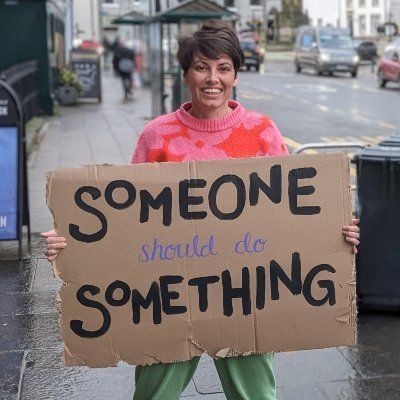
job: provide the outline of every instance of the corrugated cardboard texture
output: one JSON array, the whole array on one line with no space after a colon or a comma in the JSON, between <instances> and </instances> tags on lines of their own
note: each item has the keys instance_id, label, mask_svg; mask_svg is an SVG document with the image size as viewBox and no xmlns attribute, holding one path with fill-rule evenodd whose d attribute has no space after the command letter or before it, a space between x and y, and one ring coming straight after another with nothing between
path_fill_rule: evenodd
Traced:
<instances>
[{"instance_id":1,"label":"corrugated cardboard texture","mask_svg":"<svg viewBox=\"0 0 400 400\"><path fill-rule=\"evenodd\" d=\"M287 351L347 345L355 343L356 324L354 258L341 233L341 226L351 223L351 210L348 160L341 153L282 157L178 163L144 164L125 166L96 166L54 171L48 174L47 199L58 233L67 238L67 247L57 258L56 271L64 282L59 294L60 321L66 365L113 366L122 360L135 365L186 360L206 352L215 358L273 351ZM162 193L160 209L147 202Z\"/></svg>"}]
</instances>

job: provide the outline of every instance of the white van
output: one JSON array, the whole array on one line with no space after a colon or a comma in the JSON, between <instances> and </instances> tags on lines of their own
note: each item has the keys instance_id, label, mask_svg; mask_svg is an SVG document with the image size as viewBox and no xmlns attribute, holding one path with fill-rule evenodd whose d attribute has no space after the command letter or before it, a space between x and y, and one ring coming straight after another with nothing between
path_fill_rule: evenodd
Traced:
<instances>
[{"instance_id":1,"label":"white van","mask_svg":"<svg viewBox=\"0 0 400 400\"><path fill-rule=\"evenodd\" d=\"M298 28L295 47L295 68L298 73L305 68L313 68L317 75L327 74L331 75L335 72L349 72L354 79L357 75L359 61L359 57L354 47L353 41L348 31L343 28L302 26Z\"/></svg>"}]
</instances>

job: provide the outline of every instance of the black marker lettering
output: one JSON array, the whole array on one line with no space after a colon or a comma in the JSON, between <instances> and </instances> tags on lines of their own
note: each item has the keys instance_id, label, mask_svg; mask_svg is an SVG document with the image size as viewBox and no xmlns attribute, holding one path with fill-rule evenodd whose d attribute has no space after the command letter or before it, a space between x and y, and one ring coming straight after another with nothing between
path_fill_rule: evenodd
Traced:
<instances>
[{"instance_id":1,"label":"black marker lettering","mask_svg":"<svg viewBox=\"0 0 400 400\"><path fill-rule=\"evenodd\" d=\"M184 278L178 275L166 275L160 277L160 289L162 301L162 306L164 313L168 315L181 314L187 311L187 306L171 306L171 300L175 300L179 298L179 293L175 291L170 291L168 285L177 284L182 282Z\"/></svg>"},{"instance_id":2,"label":"black marker lettering","mask_svg":"<svg viewBox=\"0 0 400 400\"><path fill-rule=\"evenodd\" d=\"M208 285L211 284L218 282L221 279L217 276L215 275L213 276L208 276L190 279L188 282L189 287L190 286L197 286L198 288L199 304L199 309L201 312L205 312L207 310L208 306Z\"/></svg>"},{"instance_id":3,"label":"black marker lettering","mask_svg":"<svg viewBox=\"0 0 400 400\"><path fill-rule=\"evenodd\" d=\"M171 224L172 206L172 191L170 187L165 187L155 199L147 190L141 190L140 193L141 206L140 215L140 222L143 223L148 222L149 218L149 209L150 205L153 209L157 209L163 208L163 225L168 226Z\"/></svg>"},{"instance_id":4,"label":"black marker lettering","mask_svg":"<svg viewBox=\"0 0 400 400\"><path fill-rule=\"evenodd\" d=\"M233 298L242 298L242 303L243 315L247 315L251 313L250 283L249 270L246 266L242 270L242 287L236 288L232 288L232 283L231 276L228 270L222 272L223 300L223 310L225 316L231 316L233 313Z\"/></svg>"},{"instance_id":5,"label":"black marker lettering","mask_svg":"<svg viewBox=\"0 0 400 400\"><path fill-rule=\"evenodd\" d=\"M268 186L259 176L256 172L250 174L250 188L249 193L250 205L254 206L258 204L260 189L262 190L273 203L277 204L281 202L282 190L282 180L281 165L273 165L270 170L270 185Z\"/></svg>"},{"instance_id":6,"label":"black marker lettering","mask_svg":"<svg viewBox=\"0 0 400 400\"><path fill-rule=\"evenodd\" d=\"M132 300L133 322L135 324L140 324L140 306L146 309L150 307L151 303L153 303L153 324L161 324L161 305L160 292L159 287L157 282L153 282L145 299L140 292L136 289L132 290Z\"/></svg>"},{"instance_id":7,"label":"black marker lettering","mask_svg":"<svg viewBox=\"0 0 400 400\"><path fill-rule=\"evenodd\" d=\"M116 209L120 210L125 209L132 205L136 198L136 190L134 186L129 182L125 180L116 180L109 183L106 188L105 193L105 199L110 206ZM126 190L128 197L126 201L121 203L117 203L113 198L113 191L119 188L122 188Z\"/></svg>"},{"instance_id":8,"label":"black marker lettering","mask_svg":"<svg viewBox=\"0 0 400 400\"><path fill-rule=\"evenodd\" d=\"M210 189L209 194L209 204L211 212L220 220L232 220L238 218L241 214L244 208L246 200L246 189L244 183L242 179L235 175L223 175L214 181ZM236 196L237 202L236 209L229 213L225 213L220 210L217 205L217 195L220 188L224 183L233 183L236 189Z\"/></svg>"},{"instance_id":9,"label":"black marker lettering","mask_svg":"<svg viewBox=\"0 0 400 400\"><path fill-rule=\"evenodd\" d=\"M203 179L192 179L188 180L186 179L179 182L179 201L180 213L181 217L187 220L204 219L207 215L207 211L189 211L189 205L198 205L203 204L204 200L203 196L189 196L189 188L204 188L206 185L206 181Z\"/></svg>"},{"instance_id":10,"label":"black marker lettering","mask_svg":"<svg viewBox=\"0 0 400 400\"><path fill-rule=\"evenodd\" d=\"M76 205L84 211L94 215L98 218L101 224L101 229L93 234L86 234L81 232L79 226L74 224L69 224L69 234L76 240L82 242L88 243L92 243L103 239L107 232L107 222L106 218L102 212L84 202L82 199L82 195L86 193L90 194L93 200L97 199L102 195L99 189L92 186L83 186L78 189L75 194L74 198Z\"/></svg>"},{"instance_id":11,"label":"black marker lettering","mask_svg":"<svg viewBox=\"0 0 400 400\"><path fill-rule=\"evenodd\" d=\"M79 320L70 320L70 326L71 330L77 335L81 337L88 338L94 338L99 337L106 333L110 327L111 321L111 316L109 312L104 305L97 301L86 298L84 293L89 292L93 296L94 296L100 293L100 289L96 286L92 285L85 285L80 287L76 294L76 297L80 304L90 308L94 308L98 310L102 313L103 319L103 323L101 327L97 330L93 331L89 331L83 328L83 321Z\"/></svg>"},{"instance_id":12,"label":"black marker lettering","mask_svg":"<svg viewBox=\"0 0 400 400\"><path fill-rule=\"evenodd\" d=\"M330 306L336 305L335 291L335 287L333 281L329 280L319 280L317 283L320 288L326 288L327 292L326 296L319 300L315 299L312 295L311 290L311 286L313 281L317 274L323 271L327 271L331 273L335 273L336 271L333 267L327 264L321 264L311 269L304 280L303 289L303 294L307 302L311 305L316 306L320 306L324 304L328 301Z\"/></svg>"},{"instance_id":13,"label":"black marker lettering","mask_svg":"<svg viewBox=\"0 0 400 400\"><path fill-rule=\"evenodd\" d=\"M131 293L129 285L122 281L118 280L117 280L113 282L107 287L105 294L105 299L107 303L113 306L123 306L129 301ZM121 299L115 299L114 296L115 291L119 289L122 291L122 295Z\"/></svg>"},{"instance_id":14,"label":"black marker lettering","mask_svg":"<svg viewBox=\"0 0 400 400\"><path fill-rule=\"evenodd\" d=\"M291 278L288 277L280 265L273 259L270 263L270 274L271 296L271 300L278 300L280 296L279 293L278 279L288 288L293 295L298 295L302 293L301 267L300 254L296 252L292 254L291 273Z\"/></svg>"},{"instance_id":15,"label":"black marker lettering","mask_svg":"<svg viewBox=\"0 0 400 400\"><path fill-rule=\"evenodd\" d=\"M315 191L315 186L298 186L299 182L298 183L299 179L306 179L315 177L317 173L316 169L312 167L304 168L293 169L289 171L288 180L289 182L288 187L288 191L290 211L295 215L310 215L319 214L322 208L318 206L298 206L298 195L312 195Z\"/></svg>"}]
</instances>

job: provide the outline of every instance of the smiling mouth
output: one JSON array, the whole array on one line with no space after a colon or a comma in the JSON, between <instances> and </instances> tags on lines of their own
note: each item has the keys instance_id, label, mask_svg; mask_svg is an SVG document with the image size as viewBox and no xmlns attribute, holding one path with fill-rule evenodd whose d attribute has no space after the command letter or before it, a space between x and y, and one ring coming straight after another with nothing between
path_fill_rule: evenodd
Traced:
<instances>
[{"instance_id":1,"label":"smiling mouth","mask_svg":"<svg viewBox=\"0 0 400 400\"><path fill-rule=\"evenodd\" d=\"M216 95L222 93L222 89L216 88L204 88L200 90L203 91L201 92L212 95Z\"/></svg>"}]
</instances>

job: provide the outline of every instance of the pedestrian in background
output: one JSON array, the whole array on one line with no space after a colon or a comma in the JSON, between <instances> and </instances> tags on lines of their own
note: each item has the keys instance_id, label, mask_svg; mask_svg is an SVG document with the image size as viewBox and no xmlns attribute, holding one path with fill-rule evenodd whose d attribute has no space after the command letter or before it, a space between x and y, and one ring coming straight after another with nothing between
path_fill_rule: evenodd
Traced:
<instances>
[{"instance_id":1,"label":"pedestrian in background","mask_svg":"<svg viewBox=\"0 0 400 400\"><path fill-rule=\"evenodd\" d=\"M117 47L114 52L113 61L113 65L114 69L121 78L124 95L124 100L132 99L133 76L135 69L135 52L131 49L124 45L125 44L120 43Z\"/></svg>"},{"instance_id":2,"label":"pedestrian in background","mask_svg":"<svg viewBox=\"0 0 400 400\"><path fill-rule=\"evenodd\" d=\"M266 156L280 156L288 154L287 148L277 127L268 117L245 109L240 103L230 100L233 88L237 81L237 74L244 60L236 34L229 26L221 22L206 23L192 35L179 40L178 58L183 70L185 82L190 89L192 101L184 104L175 112L156 118L147 125L140 136L131 163L181 161L238 158ZM276 394L271 354L259 354L214 360L227 400L275 400ZM178 400L196 370L200 357L195 357L190 360L168 364L156 364L136 367L136 388L133 400ZM50 261L54 261L58 254L66 245L65 238L58 237L54 230L43 234L47 239L46 255ZM352 246L355 253L359 235L357 225L342 227L345 238Z\"/></svg>"}]
</instances>

